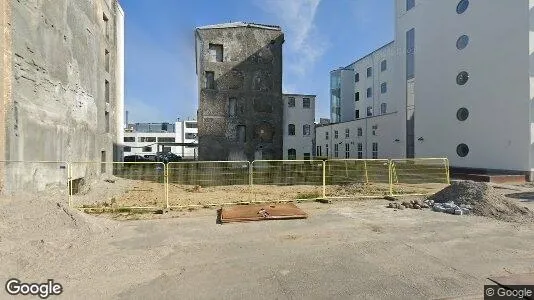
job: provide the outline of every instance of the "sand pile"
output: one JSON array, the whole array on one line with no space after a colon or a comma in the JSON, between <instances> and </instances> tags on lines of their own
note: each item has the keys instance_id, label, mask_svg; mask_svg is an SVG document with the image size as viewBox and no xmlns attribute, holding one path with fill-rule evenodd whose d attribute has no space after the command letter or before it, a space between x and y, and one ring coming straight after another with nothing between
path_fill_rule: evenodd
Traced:
<instances>
[{"instance_id":1,"label":"sand pile","mask_svg":"<svg viewBox=\"0 0 534 300\"><path fill-rule=\"evenodd\" d=\"M471 181L461 181L459 182L454 182L449 186L430 197L435 203L447 203L454 202L455 205L462 206L469 206L471 214L488 217L504 221L513 222L534 222L534 213L527 208L519 206L512 200L507 198L498 192L491 186L486 183L475 182Z\"/></svg>"}]
</instances>

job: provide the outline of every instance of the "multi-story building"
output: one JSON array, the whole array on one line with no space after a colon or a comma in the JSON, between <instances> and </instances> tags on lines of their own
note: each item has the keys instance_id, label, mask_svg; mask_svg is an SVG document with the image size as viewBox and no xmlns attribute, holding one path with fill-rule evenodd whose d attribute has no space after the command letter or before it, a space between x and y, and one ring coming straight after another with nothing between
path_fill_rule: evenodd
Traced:
<instances>
[{"instance_id":1,"label":"multi-story building","mask_svg":"<svg viewBox=\"0 0 534 300\"><path fill-rule=\"evenodd\" d=\"M0 65L0 94L2 106L0 113L0 152L2 161L97 161L110 162L121 157L121 136L123 128L124 36L124 13L117 0L98 0L89 2L74 0L59 1L0 1L0 24L2 28L0 39L0 51L3 55ZM65 174L57 172L58 165L49 164L51 170L46 170L46 164L34 164L31 170L19 170L13 174L9 169L0 169L0 185L5 190L21 188L41 187L50 183L65 182ZM71 174L76 178L85 176L85 170ZM99 167L97 172L107 172L112 168ZM37 180L32 174L49 174Z\"/></svg>"},{"instance_id":2,"label":"multi-story building","mask_svg":"<svg viewBox=\"0 0 534 300\"><path fill-rule=\"evenodd\" d=\"M378 157L448 157L453 168L485 172L489 171L523 173L533 179L534 165L534 111L532 101L534 94L533 68L532 59L534 55L534 29L533 0L502 1L498 0L395 0L395 27L394 55L387 64L392 73L387 89L393 93L391 100L399 105L391 110L388 102L386 115L369 117L366 121L383 141L375 142L372 134L365 130L367 143L380 143L371 147L371 152L378 147ZM317 128L318 147L326 141L322 136L351 125L353 121ZM340 104L341 113L335 115L335 122L346 121L343 108Z\"/></svg>"},{"instance_id":3,"label":"multi-story building","mask_svg":"<svg viewBox=\"0 0 534 300\"><path fill-rule=\"evenodd\" d=\"M199 90L198 124L199 144L199 160L235 160L282 159L283 124L282 81L282 47L284 36L279 26L237 22L199 27L195 30L196 50L196 68Z\"/></svg>"},{"instance_id":4,"label":"multi-story building","mask_svg":"<svg viewBox=\"0 0 534 300\"><path fill-rule=\"evenodd\" d=\"M129 125L124 134L124 155L136 155L147 156L156 155L158 151L158 145L161 146L159 150L165 152L171 152L180 156L186 159L196 159L198 154L197 141L197 122L192 119L187 121L178 121L174 123L137 123Z\"/></svg>"},{"instance_id":5,"label":"multi-story building","mask_svg":"<svg viewBox=\"0 0 534 300\"><path fill-rule=\"evenodd\" d=\"M315 118L315 103L316 95L284 94L283 99L284 106L283 113L284 134L283 143L283 159L296 159L300 160L305 159L311 159L313 152L313 147L315 136L315 128L314 124Z\"/></svg>"}]
</instances>

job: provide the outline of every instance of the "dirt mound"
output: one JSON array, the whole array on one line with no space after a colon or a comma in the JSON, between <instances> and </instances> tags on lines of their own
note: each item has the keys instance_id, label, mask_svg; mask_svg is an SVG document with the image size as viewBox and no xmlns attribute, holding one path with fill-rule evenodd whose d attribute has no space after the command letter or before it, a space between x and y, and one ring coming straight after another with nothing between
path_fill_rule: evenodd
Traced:
<instances>
[{"instance_id":1,"label":"dirt mound","mask_svg":"<svg viewBox=\"0 0 534 300\"><path fill-rule=\"evenodd\" d=\"M457 205L467 205L471 206L471 212L476 215L488 217L509 222L534 222L534 213L527 208L518 206L514 201L505 197L505 196L494 190L494 188L486 183L475 182L471 181L454 182L449 186L430 197L436 203L447 203L452 201Z\"/></svg>"}]
</instances>

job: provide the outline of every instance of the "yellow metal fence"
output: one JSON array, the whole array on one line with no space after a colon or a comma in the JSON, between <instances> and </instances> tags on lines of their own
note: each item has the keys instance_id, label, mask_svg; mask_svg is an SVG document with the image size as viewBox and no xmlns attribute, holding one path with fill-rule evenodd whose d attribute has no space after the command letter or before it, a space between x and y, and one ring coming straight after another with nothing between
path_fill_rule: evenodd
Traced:
<instances>
[{"instance_id":1,"label":"yellow metal fence","mask_svg":"<svg viewBox=\"0 0 534 300\"><path fill-rule=\"evenodd\" d=\"M296 160L216 161L172 162L167 164L156 162L0 162L1 188L3 194L19 189L39 191L56 187L53 193L67 197L70 206L86 210L129 209L149 209L203 207L229 204L298 201L322 199L343 199L371 197L421 195L432 194L449 184L449 162L444 158L376 160L352 159L330 160Z\"/></svg>"}]
</instances>

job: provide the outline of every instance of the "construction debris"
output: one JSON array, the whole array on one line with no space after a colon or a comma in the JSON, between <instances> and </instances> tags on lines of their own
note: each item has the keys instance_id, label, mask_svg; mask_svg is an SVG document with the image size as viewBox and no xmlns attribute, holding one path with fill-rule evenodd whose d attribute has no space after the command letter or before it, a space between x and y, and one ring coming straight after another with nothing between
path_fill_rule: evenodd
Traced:
<instances>
[{"instance_id":1,"label":"construction debris","mask_svg":"<svg viewBox=\"0 0 534 300\"><path fill-rule=\"evenodd\" d=\"M427 204L420 200L412 200L410 201L405 201L401 203L395 202L389 203L388 208L402 209L406 208L411 209L421 209L430 207Z\"/></svg>"},{"instance_id":2,"label":"construction debris","mask_svg":"<svg viewBox=\"0 0 534 300\"><path fill-rule=\"evenodd\" d=\"M281 204L265 204L253 205L231 206L222 208L220 214L220 219L221 223L251 221L271 220L288 219L298 219L307 218L307 214L294 204L292 203L285 203Z\"/></svg>"},{"instance_id":3,"label":"construction debris","mask_svg":"<svg viewBox=\"0 0 534 300\"><path fill-rule=\"evenodd\" d=\"M491 185L482 182L464 181L452 182L454 183L430 197L430 200L426 203L431 203L434 211L444 212L458 215L471 214L488 217L504 221L513 222L530 222L534 221L534 213L527 208L519 206L512 200L507 198L503 195L495 190Z\"/></svg>"}]
</instances>

